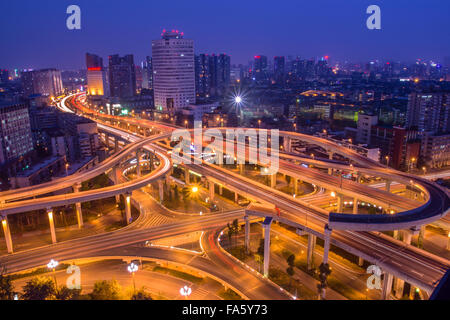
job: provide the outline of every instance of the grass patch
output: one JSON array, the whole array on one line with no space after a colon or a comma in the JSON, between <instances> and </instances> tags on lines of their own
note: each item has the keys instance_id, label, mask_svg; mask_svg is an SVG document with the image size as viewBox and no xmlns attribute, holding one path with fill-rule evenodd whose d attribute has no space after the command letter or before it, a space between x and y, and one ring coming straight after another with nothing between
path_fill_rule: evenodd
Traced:
<instances>
[{"instance_id":1,"label":"grass patch","mask_svg":"<svg viewBox=\"0 0 450 320\"><path fill-rule=\"evenodd\" d=\"M219 290L217 294L222 298L225 300L243 300L241 296L231 289L224 290L226 289L223 288Z\"/></svg>"},{"instance_id":2,"label":"grass patch","mask_svg":"<svg viewBox=\"0 0 450 320\"><path fill-rule=\"evenodd\" d=\"M198 284L202 283L204 279L200 277L195 276L191 274L176 270L163 267L159 266L155 266L152 271L170 275L175 277L180 278L193 283Z\"/></svg>"}]
</instances>

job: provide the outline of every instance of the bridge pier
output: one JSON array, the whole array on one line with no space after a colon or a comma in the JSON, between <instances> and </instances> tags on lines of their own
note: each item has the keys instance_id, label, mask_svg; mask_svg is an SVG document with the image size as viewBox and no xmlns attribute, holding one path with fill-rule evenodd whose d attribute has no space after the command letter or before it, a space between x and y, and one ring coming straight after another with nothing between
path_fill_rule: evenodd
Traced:
<instances>
[{"instance_id":1,"label":"bridge pier","mask_svg":"<svg viewBox=\"0 0 450 320\"><path fill-rule=\"evenodd\" d=\"M298 180L297 178L293 178L294 180L294 188L293 192L296 196L297 195L298 189Z\"/></svg>"},{"instance_id":2,"label":"bridge pier","mask_svg":"<svg viewBox=\"0 0 450 320\"><path fill-rule=\"evenodd\" d=\"M115 137L114 140L114 148L115 152L117 152L119 148L119 141L117 137Z\"/></svg>"},{"instance_id":3,"label":"bridge pier","mask_svg":"<svg viewBox=\"0 0 450 320\"><path fill-rule=\"evenodd\" d=\"M333 152L329 152L329 160L333 160L333 156L334 154ZM328 174L331 175L333 174L333 168L329 167L328 170Z\"/></svg>"},{"instance_id":4,"label":"bridge pier","mask_svg":"<svg viewBox=\"0 0 450 320\"><path fill-rule=\"evenodd\" d=\"M362 267L364 263L364 259L362 257L358 257L358 266Z\"/></svg>"},{"instance_id":5,"label":"bridge pier","mask_svg":"<svg viewBox=\"0 0 450 320\"><path fill-rule=\"evenodd\" d=\"M211 201L215 200L214 199L215 193L215 185L213 181L209 181L209 196Z\"/></svg>"},{"instance_id":6,"label":"bridge pier","mask_svg":"<svg viewBox=\"0 0 450 320\"><path fill-rule=\"evenodd\" d=\"M316 236L312 234L308 234L308 238L307 255L307 269L310 270L314 268L314 252L316 244Z\"/></svg>"},{"instance_id":7,"label":"bridge pier","mask_svg":"<svg viewBox=\"0 0 450 320\"><path fill-rule=\"evenodd\" d=\"M160 203L162 203L164 199L164 187L163 180L159 179L161 180L158 180L159 197Z\"/></svg>"},{"instance_id":8,"label":"bridge pier","mask_svg":"<svg viewBox=\"0 0 450 320\"><path fill-rule=\"evenodd\" d=\"M327 223L324 229L324 249L323 260L323 264L327 264L328 262L330 246L330 239L332 231L331 227L330 229Z\"/></svg>"},{"instance_id":9,"label":"bridge pier","mask_svg":"<svg viewBox=\"0 0 450 320\"><path fill-rule=\"evenodd\" d=\"M2 219L2 224L3 230L5 237L6 244L8 253L13 253L13 248L12 239L10 231L9 224L7 218L7 216L3 216Z\"/></svg>"},{"instance_id":10,"label":"bridge pier","mask_svg":"<svg viewBox=\"0 0 450 320\"><path fill-rule=\"evenodd\" d=\"M78 227L80 230L83 226L83 218L82 214L81 203L77 202L76 204L75 202L75 208L77 219ZM79 191L81 187L81 183L78 183L74 185L73 188L74 193L80 192Z\"/></svg>"},{"instance_id":11,"label":"bridge pier","mask_svg":"<svg viewBox=\"0 0 450 320\"><path fill-rule=\"evenodd\" d=\"M190 183L190 176L189 169L185 167L185 171L184 173L185 177L185 181L186 185L189 185Z\"/></svg>"},{"instance_id":12,"label":"bridge pier","mask_svg":"<svg viewBox=\"0 0 450 320\"><path fill-rule=\"evenodd\" d=\"M57 242L56 237L56 235L54 223L54 217L52 208L47 208L47 213L49 221L51 236L52 242L53 244Z\"/></svg>"},{"instance_id":13,"label":"bridge pier","mask_svg":"<svg viewBox=\"0 0 450 320\"><path fill-rule=\"evenodd\" d=\"M245 248L247 253L251 252L250 251L250 226L249 217L248 215L244 215L245 227Z\"/></svg>"},{"instance_id":14,"label":"bridge pier","mask_svg":"<svg viewBox=\"0 0 450 320\"><path fill-rule=\"evenodd\" d=\"M125 192L125 206L126 222L127 224L131 223L132 218L131 215L131 197L132 193L131 192L127 192L126 194Z\"/></svg>"},{"instance_id":15,"label":"bridge pier","mask_svg":"<svg viewBox=\"0 0 450 320\"><path fill-rule=\"evenodd\" d=\"M117 185L119 183L119 179L117 174L118 166L114 166L112 169L112 178L115 185ZM116 195L115 196L116 204L119 204L120 202L120 195L118 194Z\"/></svg>"},{"instance_id":16,"label":"bridge pier","mask_svg":"<svg viewBox=\"0 0 450 320\"><path fill-rule=\"evenodd\" d=\"M283 140L283 145L284 145L283 147L285 152L290 153L292 148L291 149L292 143L291 138L287 137L284 137Z\"/></svg>"},{"instance_id":17,"label":"bridge pier","mask_svg":"<svg viewBox=\"0 0 450 320\"><path fill-rule=\"evenodd\" d=\"M222 195L223 193L223 187L220 183L219 185L219 195Z\"/></svg>"},{"instance_id":18,"label":"bridge pier","mask_svg":"<svg viewBox=\"0 0 450 320\"><path fill-rule=\"evenodd\" d=\"M412 232L409 230L403 230L403 242L405 242L407 244L411 244L412 236Z\"/></svg>"},{"instance_id":19,"label":"bridge pier","mask_svg":"<svg viewBox=\"0 0 450 320\"><path fill-rule=\"evenodd\" d=\"M387 192L390 192L391 181L390 180L386 180L386 186L385 187Z\"/></svg>"},{"instance_id":20,"label":"bridge pier","mask_svg":"<svg viewBox=\"0 0 450 320\"><path fill-rule=\"evenodd\" d=\"M395 280L395 286L394 284L395 290L395 296L397 299L401 299L403 297L404 285L404 280L397 278Z\"/></svg>"},{"instance_id":21,"label":"bridge pier","mask_svg":"<svg viewBox=\"0 0 450 320\"><path fill-rule=\"evenodd\" d=\"M383 284L382 290L382 294L381 299L384 300L389 300L390 295L392 290L393 279L393 275L389 273L384 273Z\"/></svg>"},{"instance_id":22,"label":"bridge pier","mask_svg":"<svg viewBox=\"0 0 450 320\"><path fill-rule=\"evenodd\" d=\"M344 195L336 193L338 194L336 194L337 200L337 211L338 213L342 213L343 211L343 196Z\"/></svg>"},{"instance_id":23,"label":"bridge pier","mask_svg":"<svg viewBox=\"0 0 450 320\"><path fill-rule=\"evenodd\" d=\"M136 174L138 178L141 176L141 170L140 161L140 157L141 155L139 150L136 150L136 161L137 159L136 166Z\"/></svg>"},{"instance_id":24,"label":"bridge pier","mask_svg":"<svg viewBox=\"0 0 450 320\"><path fill-rule=\"evenodd\" d=\"M272 217L266 217L263 223L264 235L264 263L263 276L267 278L269 274L270 246L270 228L272 221Z\"/></svg>"},{"instance_id":25,"label":"bridge pier","mask_svg":"<svg viewBox=\"0 0 450 320\"><path fill-rule=\"evenodd\" d=\"M235 192L234 194L235 196L235 200L234 198L235 203L237 203L239 199L239 196L237 192Z\"/></svg>"},{"instance_id":26,"label":"bridge pier","mask_svg":"<svg viewBox=\"0 0 450 320\"><path fill-rule=\"evenodd\" d=\"M275 188L276 186L276 173L272 173L274 174L270 175L270 186L271 188Z\"/></svg>"},{"instance_id":27,"label":"bridge pier","mask_svg":"<svg viewBox=\"0 0 450 320\"><path fill-rule=\"evenodd\" d=\"M239 164L239 174L244 175L244 165L246 164L240 163Z\"/></svg>"},{"instance_id":28,"label":"bridge pier","mask_svg":"<svg viewBox=\"0 0 450 320\"><path fill-rule=\"evenodd\" d=\"M353 200L353 214L357 214L358 212L358 199L355 197Z\"/></svg>"}]
</instances>

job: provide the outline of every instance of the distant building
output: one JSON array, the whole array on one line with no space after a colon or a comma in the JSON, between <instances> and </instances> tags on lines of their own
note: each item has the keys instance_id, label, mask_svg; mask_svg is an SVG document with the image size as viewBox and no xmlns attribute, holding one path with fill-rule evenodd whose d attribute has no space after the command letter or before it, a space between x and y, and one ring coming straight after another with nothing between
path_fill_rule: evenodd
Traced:
<instances>
[{"instance_id":1,"label":"distant building","mask_svg":"<svg viewBox=\"0 0 450 320\"><path fill-rule=\"evenodd\" d=\"M276 84L280 85L284 85L285 81L285 57L283 56L277 56L275 57L274 58L274 80Z\"/></svg>"},{"instance_id":2,"label":"distant building","mask_svg":"<svg viewBox=\"0 0 450 320\"><path fill-rule=\"evenodd\" d=\"M425 165L431 168L439 168L444 167L450 165L450 134L439 135L435 135L428 133L422 135L421 153L421 157Z\"/></svg>"},{"instance_id":3,"label":"distant building","mask_svg":"<svg viewBox=\"0 0 450 320\"><path fill-rule=\"evenodd\" d=\"M148 56L147 56L145 61L141 63L142 71L142 88L153 90L153 75L152 58Z\"/></svg>"},{"instance_id":4,"label":"distant building","mask_svg":"<svg viewBox=\"0 0 450 320\"><path fill-rule=\"evenodd\" d=\"M230 83L231 66L230 65L230 57L225 54L215 55L201 54L197 56L196 55L195 64L196 92L199 97L213 97L222 95L226 90Z\"/></svg>"},{"instance_id":5,"label":"distant building","mask_svg":"<svg viewBox=\"0 0 450 320\"><path fill-rule=\"evenodd\" d=\"M44 95L50 97L57 97L63 93L63 87L61 77L61 71L54 69L43 69L41 70L36 70L24 72L22 74L22 80L24 92L25 97L35 94L39 94Z\"/></svg>"},{"instance_id":6,"label":"distant building","mask_svg":"<svg viewBox=\"0 0 450 320\"><path fill-rule=\"evenodd\" d=\"M430 93L414 92L409 95L406 119L406 127L416 127L419 132L432 132L435 134L439 134L450 133L450 93L445 93L441 92L437 93Z\"/></svg>"},{"instance_id":7,"label":"distant building","mask_svg":"<svg viewBox=\"0 0 450 320\"><path fill-rule=\"evenodd\" d=\"M102 58L94 54L86 53L87 80L88 89L87 94L91 96L109 96L109 89L107 83L106 73L104 69L103 62Z\"/></svg>"},{"instance_id":8,"label":"distant building","mask_svg":"<svg viewBox=\"0 0 450 320\"><path fill-rule=\"evenodd\" d=\"M118 55L109 56L109 72L110 94L112 97L125 98L134 96L136 93L136 78L134 60L133 55L126 55L122 57Z\"/></svg>"},{"instance_id":9,"label":"distant building","mask_svg":"<svg viewBox=\"0 0 450 320\"><path fill-rule=\"evenodd\" d=\"M359 114L357 124L357 129L356 142L358 143L365 144L369 145L371 142L371 137L372 127L378 124L378 117L374 115Z\"/></svg>"},{"instance_id":10,"label":"distant building","mask_svg":"<svg viewBox=\"0 0 450 320\"><path fill-rule=\"evenodd\" d=\"M193 40L183 39L183 33L176 30L169 31L163 30L162 39L152 41L153 84L154 94L154 104L157 111L161 111L173 114L177 111L191 104L195 104L196 100L195 89L195 74L194 51L194 44Z\"/></svg>"},{"instance_id":11,"label":"distant building","mask_svg":"<svg viewBox=\"0 0 450 320\"><path fill-rule=\"evenodd\" d=\"M253 75L255 79L256 82L260 82L260 83L268 81L269 78L268 71L267 57L262 55L257 55L255 56L254 57L254 66Z\"/></svg>"},{"instance_id":12,"label":"distant building","mask_svg":"<svg viewBox=\"0 0 450 320\"><path fill-rule=\"evenodd\" d=\"M211 92L210 93L211 86L210 59L209 55L205 54L200 54L195 56L195 71L196 91L196 95L202 97L209 97Z\"/></svg>"}]
</instances>

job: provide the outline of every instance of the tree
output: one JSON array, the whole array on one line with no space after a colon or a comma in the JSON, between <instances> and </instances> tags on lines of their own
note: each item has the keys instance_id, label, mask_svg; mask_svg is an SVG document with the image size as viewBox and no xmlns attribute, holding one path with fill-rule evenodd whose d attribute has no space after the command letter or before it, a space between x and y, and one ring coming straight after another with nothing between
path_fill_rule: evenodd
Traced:
<instances>
[{"instance_id":1,"label":"tree","mask_svg":"<svg viewBox=\"0 0 450 320\"><path fill-rule=\"evenodd\" d=\"M76 300L79 298L81 291L81 289L70 289L66 286L61 286L57 291L55 294L55 298L58 300Z\"/></svg>"},{"instance_id":2,"label":"tree","mask_svg":"<svg viewBox=\"0 0 450 320\"><path fill-rule=\"evenodd\" d=\"M54 298L56 292L54 283L52 279L48 277L35 277L26 283L27 284L23 287L23 291L22 298L25 300L49 300Z\"/></svg>"},{"instance_id":3,"label":"tree","mask_svg":"<svg viewBox=\"0 0 450 320\"><path fill-rule=\"evenodd\" d=\"M153 300L150 294L146 291L144 287L143 287L137 291L132 295L131 300Z\"/></svg>"},{"instance_id":4,"label":"tree","mask_svg":"<svg viewBox=\"0 0 450 320\"><path fill-rule=\"evenodd\" d=\"M1 267L0 265L0 300L13 300L15 295L14 288L11 277L6 275L6 267Z\"/></svg>"},{"instance_id":5,"label":"tree","mask_svg":"<svg viewBox=\"0 0 450 320\"><path fill-rule=\"evenodd\" d=\"M101 280L103 281L99 281L95 282L93 291L89 294L93 300L119 300L120 296L121 288L117 281L115 280L106 281L108 280Z\"/></svg>"},{"instance_id":6,"label":"tree","mask_svg":"<svg viewBox=\"0 0 450 320\"><path fill-rule=\"evenodd\" d=\"M319 296L321 299L325 299L325 290L328 286L327 278L331 273L331 269L328 263L324 264L325 263L321 263L319 267L319 279L320 283L317 285Z\"/></svg>"},{"instance_id":7,"label":"tree","mask_svg":"<svg viewBox=\"0 0 450 320\"><path fill-rule=\"evenodd\" d=\"M286 270L287 274L290 276L289 289L290 291L292 280L293 275L294 277L295 272L294 268L295 264L295 256L296 255L292 254L291 255L290 254L286 260L289 266Z\"/></svg>"}]
</instances>

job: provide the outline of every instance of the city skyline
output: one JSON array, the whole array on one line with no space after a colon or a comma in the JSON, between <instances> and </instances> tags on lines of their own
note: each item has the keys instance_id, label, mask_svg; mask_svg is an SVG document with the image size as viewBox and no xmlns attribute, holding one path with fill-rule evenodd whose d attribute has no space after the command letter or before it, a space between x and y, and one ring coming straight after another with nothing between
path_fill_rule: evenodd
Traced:
<instances>
[{"instance_id":1,"label":"city skyline","mask_svg":"<svg viewBox=\"0 0 450 320\"><path fill-rule=\"evenodd\" d=\"M299 56L306 59L328 55L332 61L351 61L357 63L377 59L410 62L418 58L442 62L450 53L450 45L445 41L450 25L444 15L449 4L440 4L442 10L438 10L423 1L408 2L399 0L394 4L383 1L378 1L382 14L382 30L368 30L365 25L368 16L365 11L370 2L358 3L351 1L342 4L326 1L315 3L302 3L298 10L287 10L295 4L289 0L274 8L267 2L260 2L216 4L205 6L201 4L193 5L176 2L173 14L168 13L174 4L132 2L122 3L110 3L106 6L98 3L77 2L81 9L81 30L68 30L65 25L67 3L35 3L28 1L1 3L2 12L7 12L0 28L5 48L0 54L3 68L40 68L53 67L61 69L79 69L84 66L84 52L94 52L103 57L115 54L134 54L136 63L144 60L151 52L151 41L159 38L163 29L176 29L184 31L185 38L195 40L195 53L225 53L232 58L232 64L246 64L254 55L281 56Z\"/></svg>"}]
</instances>

